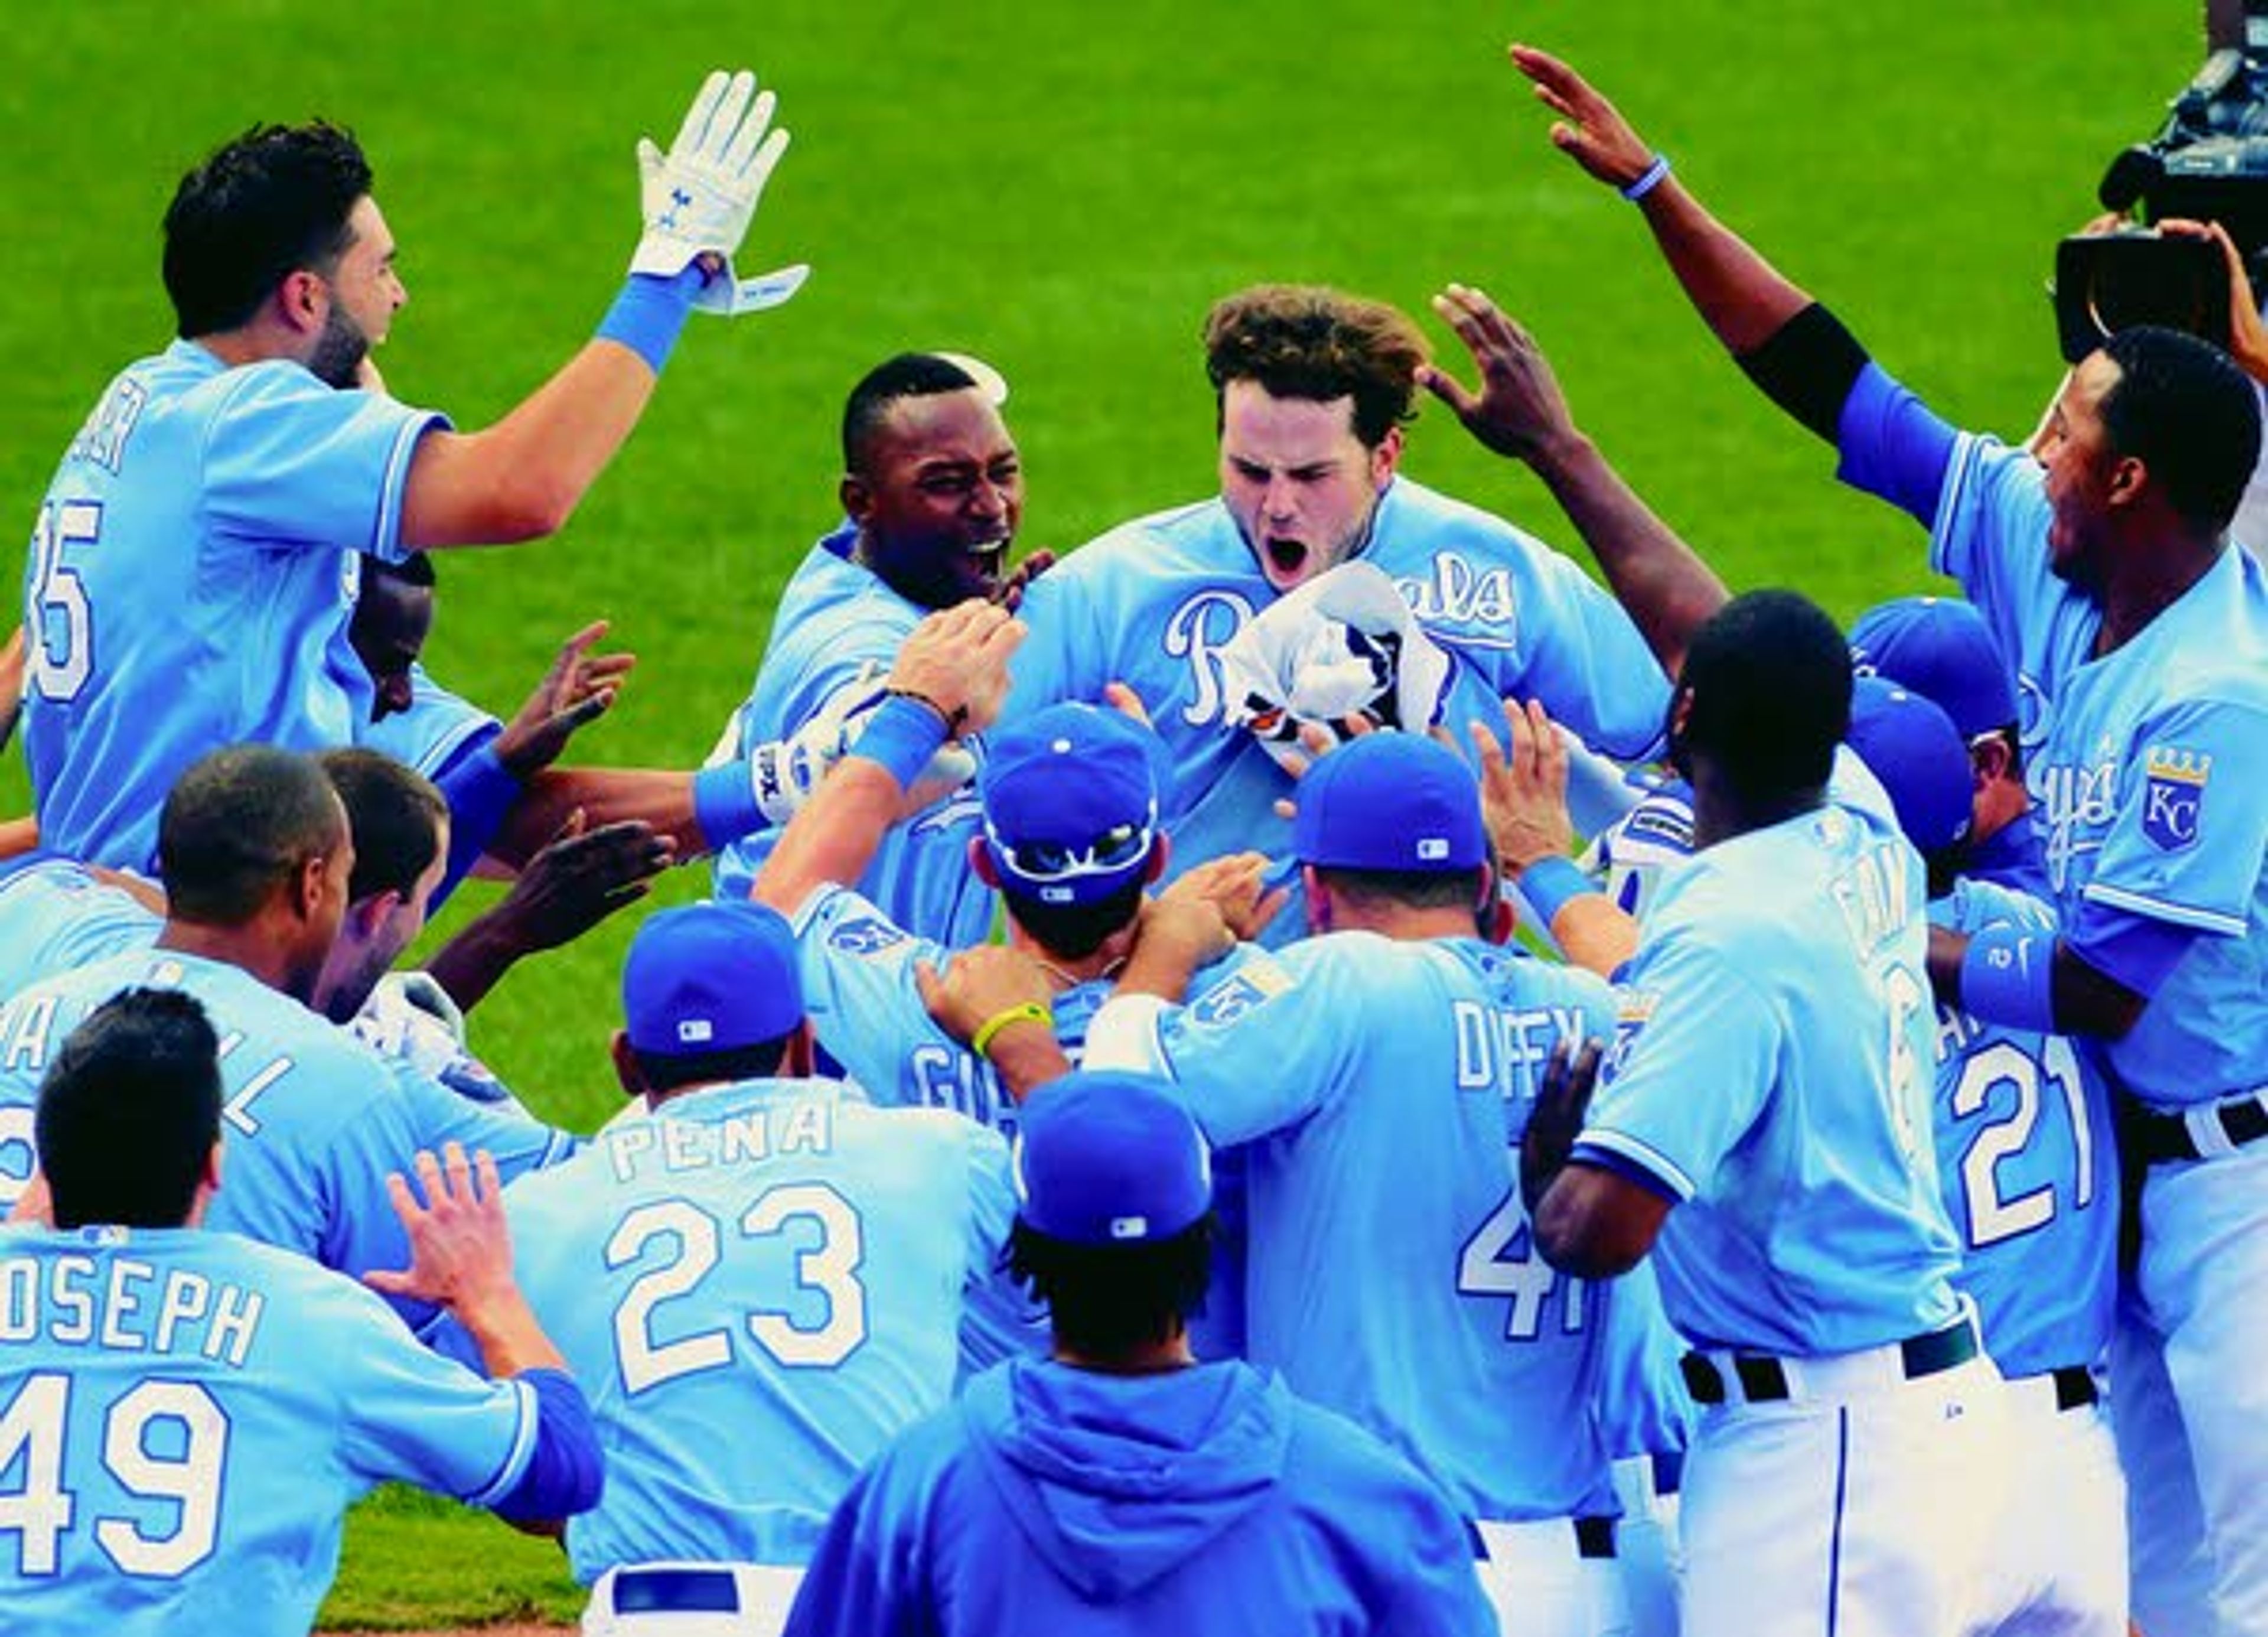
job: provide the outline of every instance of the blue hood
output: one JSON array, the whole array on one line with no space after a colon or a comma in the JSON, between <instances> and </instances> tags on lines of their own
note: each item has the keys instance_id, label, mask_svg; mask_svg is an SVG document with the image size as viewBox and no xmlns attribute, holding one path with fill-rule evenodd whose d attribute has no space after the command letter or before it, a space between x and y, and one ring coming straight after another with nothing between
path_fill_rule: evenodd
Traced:
<instances>
[{"instance_id":1,"label":"blue hood","mask_svg":"<svg viewBox=\"0 0 2268 1637\"><path fill-rule=\"evenodd\" d=\"M1090 1602L1118 1602L1170 1571L1268 1500L1283 1472L1291 1429L1291 1403L1284 1384L1233 1360L1151 1375L1113 1375L1020 1359L971 1383L961 1404L981 1467L1035 1548L1062 1579Z\"/></svg>"}]
</instances>

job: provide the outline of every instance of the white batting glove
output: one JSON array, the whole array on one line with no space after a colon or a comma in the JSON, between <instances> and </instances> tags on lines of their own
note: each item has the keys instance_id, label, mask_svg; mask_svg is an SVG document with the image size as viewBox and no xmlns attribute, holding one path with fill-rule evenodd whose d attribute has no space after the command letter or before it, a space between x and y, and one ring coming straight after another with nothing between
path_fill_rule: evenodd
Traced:
<instances>
[{"instance_id":1,"label":"white batting glove","mask_svg":"<svg viewBox=\"0 0 2268 1637\"><path fill-rule=\"evenodd\" d=\"M780 305L799 289L810 270L805 264L781 269L743 281L731 267L769 177L790 142L787 130L770 129L777 97L769 90L757 93L753 72L710 73L688 109L674 142L666 154L646 137L637 143L644 232L630 263L630 272L673 277L700 255L715 255L724 260L723 272L710 277L694 303L701 310L727 316Z\"/></svg>"},{"instance_id":2,"label":"white batting glove","mask_svg":"<svg viewBox=\"0 0 2268 1637\"><path fill-rule=\"evenodd\" d=\"M750 754L751 775L760 808L774 823L784 823L806 803L829 770L854 748L872 716L887 699L886 667L873 660L864 663L853 678L831 693L815 713L787 739L759 744ZM956 744L942 746L917 782L916 794L932 799L968 782L976 773L975 757Z\"/></svg>"}]
</instances>

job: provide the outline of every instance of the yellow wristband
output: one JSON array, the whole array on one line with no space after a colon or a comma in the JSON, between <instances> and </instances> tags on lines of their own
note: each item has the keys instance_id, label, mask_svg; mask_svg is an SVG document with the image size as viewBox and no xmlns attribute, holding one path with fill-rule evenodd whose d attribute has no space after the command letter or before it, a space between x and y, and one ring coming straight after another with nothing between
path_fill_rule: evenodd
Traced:
<instances>
[{"instance_id":1,"label":"yellow wristband","mask_svg":"<svg viewBox=\"0 0 2268 1637\"><path fill-rule=\"evenodd\" d=\"M1052 1029L1054 1021L1050 1008L1037 1001L1027 1001L1005 1009L985 1021L976 1032L970 1043L972 1051L980 1057L985 1056L990 1045L1003 1030L1019 1022L1031 1021Z\"/></svg>"}]
</instances>

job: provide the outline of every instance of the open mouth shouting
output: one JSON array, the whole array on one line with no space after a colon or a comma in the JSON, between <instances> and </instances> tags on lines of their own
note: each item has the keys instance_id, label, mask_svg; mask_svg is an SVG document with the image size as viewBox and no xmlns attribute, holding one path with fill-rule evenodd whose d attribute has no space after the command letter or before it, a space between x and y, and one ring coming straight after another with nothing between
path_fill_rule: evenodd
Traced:
<instances>
[{"instance_id":1,"label":"open mouth shouting","mask_svg":"<svg viewBox=\"0 0 2268 1637\"><path fill-rule=\"evenodd\" d=\"M1261 553L1263 567L1270 580L1280 589L1287 589L1299 584L1307 576L1314 553L1307 542L1292 537L1271 535L1263 539Z\"/></svg>"}]
</instances>

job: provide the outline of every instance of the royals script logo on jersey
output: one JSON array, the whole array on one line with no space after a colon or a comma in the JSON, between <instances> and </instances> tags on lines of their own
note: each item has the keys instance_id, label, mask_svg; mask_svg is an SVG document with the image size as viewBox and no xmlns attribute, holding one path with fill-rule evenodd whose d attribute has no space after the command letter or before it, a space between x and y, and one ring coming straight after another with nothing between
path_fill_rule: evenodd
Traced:
<instances>
[{"instance_id":1,"label":"royals script logo on jersey","mask_svg":"<svg viewBox=\"0 0 2268 1637\"><path fill-rule=\"evenodd\" d=\"M2058 895L2068 889L2079 860L2101 850L2103 837L2116 814L2116 784L2118 764L2115 744L2106 737L2097 742L2094 761L2087 764L2058 763L2036 764L2032 779L2032 792L2043 836L2043 852L2050 884Z\"/></svg>"},{"instance_id":2,"label":"royals script logo on jersey","mask_svg":"<svg viewBox=\"0 0 2268 1637\"><path fill-rule=\"evenodd\" d=\"M1443 552L1433 557L1432 578L1404 577L1395 579L1396 587L1429 630L1440 626L1462 646L1508 650L1516 648L1518 602L1510 570L1500 565L1479 571L1462 554Z\"/></svg>"}]
</instances>

